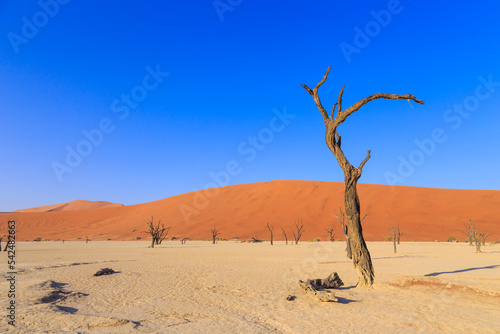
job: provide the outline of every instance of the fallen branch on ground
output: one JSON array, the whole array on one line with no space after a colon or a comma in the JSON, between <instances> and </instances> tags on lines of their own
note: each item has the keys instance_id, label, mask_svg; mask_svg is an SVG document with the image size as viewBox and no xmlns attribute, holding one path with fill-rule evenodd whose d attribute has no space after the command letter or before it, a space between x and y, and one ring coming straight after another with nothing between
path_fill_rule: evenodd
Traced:
<instances>
[{"instance_id":1,"label":"fallen branch on ground","mask_svg":"<svg viewBox=\"0 0 500 334\"><path fill-rule=\"evenodd\" d=\"M336 272L334 272L324 279L309 279L306 281L299 280L299 284L303 289L307 293L312 297L318 301L326 302L331 301L338 301L333 292L325 290L326 288L331 289L338 289L339 287L344 285L342 281Z\"/></svg>"}]
</instances>

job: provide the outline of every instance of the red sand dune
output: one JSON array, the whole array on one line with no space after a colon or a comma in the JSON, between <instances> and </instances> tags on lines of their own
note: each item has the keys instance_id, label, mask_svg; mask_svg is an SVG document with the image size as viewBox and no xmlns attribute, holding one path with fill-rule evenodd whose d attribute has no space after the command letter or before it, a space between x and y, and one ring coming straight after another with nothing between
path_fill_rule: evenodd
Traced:
<instances>
[{"instance_id":1,"label":"red sand dune","mask_svg":"<svg viewBox=\"0 0 500 334\"><path fill-rule=\"evenodd\" d=\"M60 204L50 205L25 209L20 209L13 212L47 212L58 211L79 210L92 209L108 207L123 206L122 204L118 203L114 203L103 201L74 200L74 201L64 203Z\"/></svg>"},{"instance_id":2,"label":"red sand dune","mask_svg":"<svg viewBox=\"0 0 500 334\"><path fill-rule=\"evenodd\" d=\"M328 240L325 228L335 226L337 233L336 238L343 238L338 221L330 213L343 204L344 184L335 182L305 181L271 181L271 182L237 185L183 194L144 204L69 211L65 210L45 212L22 212L0 213L0 221L16 220L17 240L32 240L37 237L53 240L58 239L71 240L88 236L93 240L132 240L138 237L149 239L145 221L154 215L155 220L161 219L167 227L172 225L170 236L204 239L210 239L210 228L217 226L221 233L219 237L229 239L236 237L247 239L252 237L269 238L265 225L269 221L274 227L275 240L282 240L280 227L284 227L291 238L289 226L293 226L295 220L302 219L306 230L301 240L317 238ZM500 237L500 191L435 189L431 188L360 184L358 188L360 197L362 214L368 215L363 222L365 240L381 240L390 235L389 229L398 224L403 234L401 241L444 241L448 237L453 236L463 240L463 235L453 230L460 229L471 217L480 229L494 232L491 241ZM6 224L1 223L1 232L6 233Z\"/></svg>"}]
</instances>

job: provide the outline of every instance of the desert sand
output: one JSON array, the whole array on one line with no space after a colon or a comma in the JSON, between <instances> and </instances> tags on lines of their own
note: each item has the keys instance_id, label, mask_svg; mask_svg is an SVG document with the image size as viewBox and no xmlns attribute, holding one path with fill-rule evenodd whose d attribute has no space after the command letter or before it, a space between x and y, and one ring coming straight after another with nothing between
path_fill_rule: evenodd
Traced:
<instances>
[{"instance_id":1,"label":"desert sand","mask_svg":"<svg viewBox=\"0 0 500 334\"><path fill-rule=\"evenodd\" d=\"M205 241L189 241L183 246L177 241L165 241L159 246L148 248L149 241L81 241L17 242L17 306L16 333L330 333L500 333L500 245L487 245L479 255L466 243L402 242L394 255L391 242L368 242L377 278L372 289L355 288L357 277L351 261L345 257L345 242L301 242L297 245L287 245L278 241L273 247L268 243L244 243L233 241L221 241L214 245ZM333 271L338 272L345 285L335 292L339 302L322 303L313 300L300 289L298 279L323 278ZM0 304L5 313L7 282L3 279L0 284ZM117 273L105 276L93 276L100 268L113 268ZM1 252L1 272L6 272L7 253ZM0 330L7 333L9 328L3 315ZM290 295L297 296L292 302L285 298Z\"/></svg>"},{"instance_id":2,"label":"desert sand","mask_svg":"<svg viewBox=\"0 0 500 334\"><path fill-rule=\"evenodd\" d=\"M313 239L328 240L327 227L336 226L337 237L341 237L340 224L330 213L343 205L344 184L336 182L304 181L273 181L268 182L229 186L183 194L148 203L124 206L119 205L90 209L79 203L66 204L65 210L52 210L62 205L52 206L51 212L24 212L0 213L0 221L16 220L18 240L32 240L36 238L53 240L58 239L75 240L87 237L93 240L134 240L138 237L145 238L146 220L153 216L168 226L172 226L171 235L179 238L210 239L210 228L216 225L224 239L240 238L247 239L252 237L267 238L266 221L275 226L276 238L283 240L280 235L280 226L287 229L301 218L306 230L303 239ZM399 224L403 235L401 241L445 241L449 236L463 239L463 235L453 230L462 229L470 218L483 231L488 230L495 234L489 239L499 238L500 232L500 191L440 189L366 184L358 184L361 203L361 215L368 214L363 223L365 240L380 241L390 235L389 228Z\"/></svg>"}]
</instances>

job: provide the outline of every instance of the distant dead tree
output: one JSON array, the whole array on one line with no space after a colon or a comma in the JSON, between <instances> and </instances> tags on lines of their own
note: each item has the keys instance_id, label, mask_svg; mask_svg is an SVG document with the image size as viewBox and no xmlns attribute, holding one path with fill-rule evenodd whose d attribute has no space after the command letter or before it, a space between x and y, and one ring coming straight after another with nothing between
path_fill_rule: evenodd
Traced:
<instances>
[{"instance_id":1,"label":"distant dead tree","mask_svg":"<svg viewBox=\"0 0 500 334\"><path fill-rule=\"evenodd\" d=\"M474 227L471 221L473 219L470 219L468 225L464 223L465 231L457 230L453 230L462 233L466 236L466 241L468 241L470 246L473 246L474 238Z\"/></svg>"},{"instance_id":2,"label":"distant dead tree","mask_svg":"<svg viewBox=\"0 0 500 334\"><path fill-rule=\"evenodd\" d=\"M476 249L476 253L480 253L481 251L481 246L484 245L487 237L493 234L494 233L491 233L487 234L488 231L481 232L477 225L472 224L472 219L470 219L468 225L464 223L465 231L458 230L454 230L462 233L466 236L467 240L471 246L475 243Z\"/></svg>"},{"instance_id":3,"label":"distant dead tree","mask_svg":"<svg viewBox=\"0 0 500 334\"><path fill-rule=\"evenodd\" d=\"M273 232L274 226L270 226L269 222L267 222L267 228L270 234L270 244L273 245Z\"/></svg>"},{"instance_id":4,"label":"distant dead tree","mask_svg":"<svg viewBox=\"0 0 500 334\"><path fill-rule=\"evenodd\" d=\"M1 244L2 241L5 236L6 238L6 235L4 235L0 237L0 251L2 251ZM9 243L7 242L6 242L7 244Z\"/></svg>"},{"instance_id":5,"label":"distant dead tree","mask_svg":"<svg viewBox=\"0 0 500 334\"><path fill-rule=\"evenodd\" d=\"M483 246L485 246L486 238L493 234L494 233L485 234L489 231L484 231L486 232L482 232L478 235L480 236L480 240Z\"/></svg>"},{"instance_id":6,"label":"distant dead tree","mask_svg":"<svg viewBox=\"0 0 500 334\"><path fill-rule=\"evenodd\" d=\"M281 227L282 233L281 233L282 235L285 239L286 245L288 245L288 241L286 231L282 228L284 227Z\"/></svg>"},{"instance_id":7,"label":"distant dead tree","mask_svg":"<svg viewBox=\"0 0 500 334\"><path fill-rule=\"evenodd\" d=\"M330 228L325 228L325 229L329 235L329 240L332 242L334 242L334 238L336 234L335 232L334 234L335 227L333 226Z\"/></svg>"},{"instance_id":8,"label":"distant dead tree","mask_svg":"<svg viewBox=\"0 0 500 334\"><path fill-rule=\"evenodd\" d=\"M393 227L390 231L393 235L392 239L394 247L394 253L397 253L396 244L398 239L398 235L399 227Z\"/></svg>"},{"instance_id":9,"label":"distant dead tree","mask_svg":"<svg viewBox=\"0 0 500 334\"><path fill-rule=\"evenodd\" d=\"M154 248L154 245L160 245L163 240L167 237L170 230L172 226L166 227L165 227L163 223L162 224L160 219L156 225L155 225L154 221L154 217L152 215L151 220L146 221L148 228L148 230L143 232L151 234L152 240L151 248Z\"/></svg>"},{"instance_id":10,"label":"distant dead tree","mask_svg":"<svg viewBox=\"0 0 500 334\"><path fill-rule=\"evenodd\" d=\"M90 242L89 241L89 237L87 236L85 236L86 240L86 243Z\"/></svg>"},{"instance_id":11,"label":"distant dead tree","mask_svg":"<svg viewBox=\"0 0 500 334\"><path fill-rule=\"evenodd\" d=\"M398 226L397 224L396 229L397 229L395 237L396 235L397 239L397 243L399 246L400 242L400 239L403 234L403 233L400 232L399 224Z\"/></svg>"},{"instance_id":12,"label":"distant dead tree","mask_svg":"<svg viewBox=\"0 0 500 334\"><path fill-rule=\"evenodd\" d=\"M212 240L214 245L216 242L216 237L221 234L220 233L218 229L217 229L215 225L211 230L212 236Z\"/></svg>"},{"instance_id":13,"label":"distant dead tree","mask_svg":"<svg viewBox=\"0 0 500 334\"><path fill-rule=\"evenodd\" d=\"M476 253L480 253L481 252L481 248L482 242L481 244L481 239L480 235L481 233L478 229L476 225L472 225L472 234L473 238L476 248Z\"/></svg>"},{"instance_id":14,"label":"distant dead tree","mask_svg":"<svg viewBox=\"0 0 500 334\"><path fill-rule=\"evenodd\" d=\"M295 221L295 226L296 232L290 227L291 230L294 238L295 244L297 245L303 233L305 232L304 227L302 221L302 219Z\"/></svg>"},{"instance_id":15,"label":"distant dead tree","mask_svg":"<svg viewBox=\"0 0 500 334\"><path fill-rule=\"evenodd\" d=\"M357 191L357 183L361 176L363 167L370 158L370 151L367 151L367 156L358 167L354 167L347 159L341 147L341 137L338 132L337 128L352 114L371 101L382 98L384 99L397 100L402 99L410 101L410 99L419 104L425 103L410 94L399 95L395 94L377 93L360 100L345 110L342 110L342 97L345 86L341 88L338 98L338 102L334 104L330 116L321 103L318 93L319 88L327 79L331 67L329 67L326 72L321 81L312 89L303 84L302 86L313 98L317 108L320 112L323 118L326 129L325 141L328 147L334 155L344 173L345 191L344 201L345 205L347 224L349 232L353 263L359 278L358 286L372 286L374 278L374 271L370 255L363 236L360 213L360 203Z\"/></svg>"}]
</instances>

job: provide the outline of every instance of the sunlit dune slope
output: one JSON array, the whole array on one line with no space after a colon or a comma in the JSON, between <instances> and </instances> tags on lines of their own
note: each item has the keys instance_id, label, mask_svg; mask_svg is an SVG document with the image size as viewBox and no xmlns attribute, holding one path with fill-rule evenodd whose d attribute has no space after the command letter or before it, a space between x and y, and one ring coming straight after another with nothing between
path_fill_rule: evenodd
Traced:
<instances>
[{"instance_id":1,"label":"sunlit dune slope","mask_svg":"<svg viewBox=\"0 0 500 334\"><path fill-rule=\"evenodd\" d=\"M132 240L138 237L149 238L145 221L154 215L155 222L160 219L167 226L172 226L170 234L179 238L210 239L210 229L215 226L219 229L221 238L229 239L236 237L243 239L254 237L268 239L268 233L265 226L267 222L274 226L275 239L282 240L281 227L285 229L290 240L292 234L290 230L296 220L301 219L306 229L302 240L317 238L327 240L328 235L324 228L335 226L337 233L336 238L343 238L339 222L330 214L343 205L344 183L312 181L274 181L262 183L242 184L183 194L144 204L77 210L55 210L48 212L16 212L0 214L0 221L16 219L18 240L32 240L38 237L51 240L60 239L70 240L88 236L93 240ZM435 189L431 188L360 184L358 188L360 196L362 215L368 214L363 223L364 235L367 240L381 240L390 235L389 229L398 224L403 234L401 241L443 241L452 236L463 240L463 235L453 230L460 229L471 218L481 229L496 233L490 239L500 238L500 191ZM6 224L2 224L2 229L6 229Z\"/></svg>"}]
</instances>

